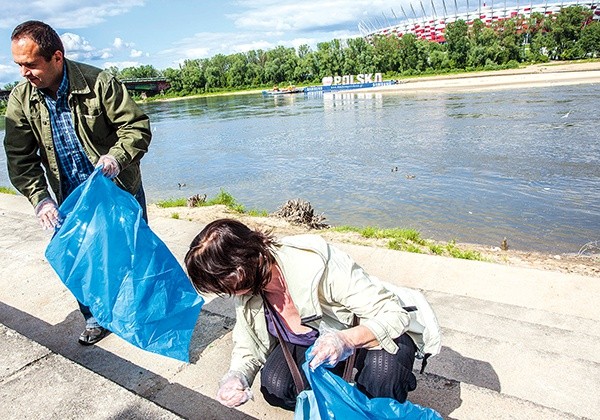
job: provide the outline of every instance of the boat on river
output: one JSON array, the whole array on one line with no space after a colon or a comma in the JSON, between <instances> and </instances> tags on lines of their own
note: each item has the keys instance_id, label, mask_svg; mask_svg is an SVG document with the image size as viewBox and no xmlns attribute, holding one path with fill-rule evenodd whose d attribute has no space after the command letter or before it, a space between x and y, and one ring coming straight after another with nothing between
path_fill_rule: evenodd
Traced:
<instances>
[{"instance_id":1,"label":"boat on river","mask_svg":"<svg viewBox=\"0 0 600 420\"><path fill-rule=\"evenodd\" d=\"M281 89L276 87L271 90L264 90L262 91L263 95L268 96L276 96L302 93L306 92L304 88L298 88L294 86L289 86L289 87Z\"/></svg>"}]
</instances>

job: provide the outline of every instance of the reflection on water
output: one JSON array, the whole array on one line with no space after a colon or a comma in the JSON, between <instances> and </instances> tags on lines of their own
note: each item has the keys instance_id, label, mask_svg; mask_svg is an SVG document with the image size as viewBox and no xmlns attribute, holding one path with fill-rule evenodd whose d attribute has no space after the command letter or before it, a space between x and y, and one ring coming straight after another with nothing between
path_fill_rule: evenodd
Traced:
<instances>
[{"instance_id":1,"label":"reflection on water","mask_svg":"<svg viewBox=\"0 0 600 420\"><path fill-rule=\"evenodd\" d=\"M511 247L551 252L575 252L586 242L600 239L600 124L596 112L599 84L557 88L454 94L391 94L355 93L264 97L260 95L223 96L147 104L143 106L151 116L154 136L150 153L143 159L144 181L149 201L207 193L211 197L224 188L248 208L274 211L289 198L305 198L333 224L416 228L424 237L497 245L507 236ZM5 170L0 175L0 185L8 185ZM177 183L185 183L186 187L180 190Z\"/></svg>"}]
</instances>

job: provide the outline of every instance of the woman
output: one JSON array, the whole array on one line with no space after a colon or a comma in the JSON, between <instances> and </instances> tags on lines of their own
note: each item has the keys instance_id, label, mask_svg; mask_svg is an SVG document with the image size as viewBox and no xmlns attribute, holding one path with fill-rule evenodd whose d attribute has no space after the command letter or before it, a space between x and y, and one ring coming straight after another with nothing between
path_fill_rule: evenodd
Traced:
<instances>
[{"instance_id":1,"label":"woman","mask_svg":"<svg viewBox=\"0 0 600 420\"><path fill-rule=\"evenodd\" d=\"M412 339L405 333L410 323L410 317L397 297L372 278L346 254L327 243L318 235L302 235L287 237L277 241L269 234L252 230L239 221L222 219L209 223L191 243L185 262L191 280L198 292L235 296L236 322L233 332L234 347L229 372L221 381L216 399L228 407L240 406L253 396L249 388L261 367L261 392L270 404L289 409L294 409L297 391L274 328L276 323L284 330L283 337L299 367L305 360L305 350L313 344L309 366L313 369L322 364L332 368L335 373L341 375L345 360L356 350L356 386L369 397L389 397L404 403L408 392L416 389L416 379L412 371L416 348ZM353 326L354 314L359 318L359 325Z\"/></svg>"}]
</instances>

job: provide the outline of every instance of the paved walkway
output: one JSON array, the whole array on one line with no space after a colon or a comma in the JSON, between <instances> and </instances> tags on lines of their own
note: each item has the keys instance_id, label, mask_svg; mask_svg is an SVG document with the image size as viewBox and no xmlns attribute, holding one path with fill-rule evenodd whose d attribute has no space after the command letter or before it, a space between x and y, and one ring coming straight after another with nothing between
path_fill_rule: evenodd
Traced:
<instances>
[{"instance_id":1,"label":"paved walkway","mask_svg":"<svg viewBox=\"0 0 600 420\"><path fill-rule=\"evenodd\" d=\"M391 282L422 289L436 310L444 334L442 353L431 360L424 375L417 374L419 388L408 396L412 402L435 408L447 419L600 419L600 313L597 302L600 291L600 280L596 278L414 254L345 244L338 244L370 272ZM0 193L0 414L1 419L139 419L143 418L236 419L292 419L291 413L271 407L265 403L255 384L255 399L237 410L224 408L213 399L219 378L227 371L231 344L230 332L234 322L231 301L224 299L208 300L202 311L192 343L192 363L186 364L140 350L111 334L96 346L82 348L75 340L84 325L72 295L67 291L43 257L50 234L39 229L26 199ZM181 259L190 241L202 227L199 223L158 217L150 220L151 227L165 242L176 256Z\"/></svg>"}]
</instances>

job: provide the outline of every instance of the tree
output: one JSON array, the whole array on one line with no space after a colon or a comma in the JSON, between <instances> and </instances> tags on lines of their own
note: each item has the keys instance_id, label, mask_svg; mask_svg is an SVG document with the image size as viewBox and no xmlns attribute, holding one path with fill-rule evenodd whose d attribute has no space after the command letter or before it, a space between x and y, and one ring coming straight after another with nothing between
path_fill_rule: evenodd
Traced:
<instances>
[{"instance_id":1,"label":"tree","mask_svg":"<svg viewBox=\"0 0 600 420\"><path fill-rule=\"evenodd\" d=\"M298 57L298 63L294 71L294 79L298 82L305 82L309 81L314 80L315 76L317 72L316 65L315 53L311 50L310 46L306 44L303 44L298 47L297 53Z\"/></svg>"},{"instance_id":2,"label":"tree","mask_svg":"<svg viewBox=\"0 0 600 420\"><path fill-rule=\"evenodd\" d=\"M206 81L204 89L207 92L214 89L223 88L227 86L227 72L230 67L229 61L225 55L221 54L217 54L206 61L204 68L205 81Z\"/></svg>"},{"instance_id":3,"label":"tree","mask_svg":"<svg viewBox=\"0 0 600 420\"><path fill-rule=\"evenodd\" d=\"M18 82L20 81L15 81L4 85L3 89L6 90L11 90L20 83Z\"/></svg>"},{"instance_id":4,"label":"tree","mask_svg":"<svg viewBox=\"0 0 600 420\"><path fill-rule=\"evenodd\" d=\"M552 34L556 47L554 56L560 59L573 59L583 57L583 52L580 46L577 42L580 38L583 25L591 16L591 11L579 6L571 6L561 9L561 10L552 26Z\"/></svg>"},{"instance_id":5,"label":"tree","mask_svg":"<svg viewBox=\"0 0 600 420\"><path fill-rule=\"evenodd\" d=\"M413 70L420 71L419 66L419 50L416 43L417 39L414 34L406 34L400 38L398 55L400 66L400 70L403 72L409 72L409 73Z\"/></svg>"},{"instance_id":6,"label":"tree","mask_svg":"<svg viewBox=\"0 0 600 420\"><path fill-rule=\"evenodd\" d=\"M499 44L501 48L501 51L495 62L501 64L505 64L512 60L519 62L522 61L521 51L522 35L517 32L516 20L514 19L504 20L499 31Z\"/></svg>"},{"instance_id":7,"label":"tree","mask_svg":"<svg viewBox=\"0 0 600 420\"><path fill-rule=\"evenodd\" d=\"M586 56L593 57L600 57L600 22L596 21L593 21L586 24L581 33L581 37L578 42L581 49Z\"/></svg>"},{"instance_id":8,"label":"tree","mask_svg":"<svg viewBox=\"0 0 600 420\"><path fill-rule=\"evenodd\" d=\"M267 58L264 69L266 81L273 84L290 83L294 81L294 71L298 64L298 58L294 49L281 46L279 46L274 49L267 52Z\"/></svg>"},{"instance_id":9,"label":"tree","mask_svg":"<svg viewBox=\"0 0 600 420\"><path fill-rule=\"evenodd\" d=\"M465 21L460 19L455 22L451 23L446 26L445 36L447 43L447 48L451 64L454 68L465 68L467 62L469 51L468 27Z\"/></svg>"},{"instance_id":10,"label":"tree","mask_svg":"<svg viewBox=\"0 0 600 420\"><path fill-rule=\"evenodd\" d=\"M450 68L449 60L445 45L439 44L436 42L428 42L429 54L429 67L435 70L440 70Z\"/></svg>"},{"instance_id":11,"label":"tree","mask_svg":"<svg viewBox=\"0 0 600 420\"><path fill-rule=\"evenodd\" d=\"M327 76L342 75L344 67L344 54L340 40L335 39L335 40L328 42L324 42L317 44L317 50L315 54L316 67L319 73L317 77L321 78Z\"/></svg>"},{"instance_id":12,"label":"tree","mask_svg":"<svg viewBox=\"0 0 600 420\"><path fill-rule=\"evenodd\" d=\"M204 71L207 60L205 59L195 59L193 60L185 60L181 67L180 65L182 85L182 92L185 94L193 94L205 92L206 78Z\"/></svg>"},{"instance_id":13,"label":"tree","mask_svg":"<svg viewBox=\"0 0 600 420\"><path fill-rule=\"evenodd\" d=\"M120 78L124 79L141 78L152 78L161 76L161 72L156 69L151 65L141 65L137 67L130 67L123 69L120 73Z\"/></svg>"},{"instance_id":14,"label":"tree","mask_svg":"<svg viewBox=\"0 0 600 420\"><path fill-rule=\"evenodd\" d=\"M492 29L488 27L478 25L475 31L471 32L471 46L469 50L468 61L468 65L475 68L482 67L491 62L496 64L501 51L501 49L497 33Z\"/></svg>"},{"instance_id":15,"label":"tree","mask_svg":"<svg viewBox=\"0 0 600 420\"><path fill-rule=\"evenodd\" d=\"M164 77L166 78L170 85L169 91L174 92L178 94L184 94L183 82L182 73L180 69L167 68L163 72Z\"/></svg>"},{"instance_id":16,"label":"tree","mask_svg":"<svg viewBox=\"0 0 600 420\"><path fill-rule=\"evenodd\" d=\"M392 71L393 72L400 72L402 68L400 53L400 39L396 36L376 36L373 40L373 60L378 71L383 73Z\"/></svg>"},{"instance_id":17,"label":"tree","mask_svg":"<svg viewBox=\"0 0 600 420\"><path fill-rule=\"evenodd\" d=\"M246 55L242 53L238 53L232 55L228 57L230 62L229 70L227 73L227 87L232 88L241 88L246 87L249 85L247 77L248 67L248 61Z\"/></svg>"},{"instance_id":18,"label":"tree","mask_svg":"<svg viewBox=\"0 0 600 420\"><path fill-rule=\"evenodd\" d=\"M345 59L344 63L343 72L345 74L358 74L373 73L379 71L374 64L374 49L372 45L367 42L365 38L360 37L358 38L351 38L346 40L346 48L344 52Z\"/></svg>"}]
</instances>

